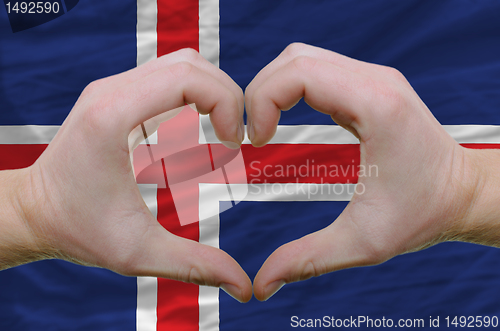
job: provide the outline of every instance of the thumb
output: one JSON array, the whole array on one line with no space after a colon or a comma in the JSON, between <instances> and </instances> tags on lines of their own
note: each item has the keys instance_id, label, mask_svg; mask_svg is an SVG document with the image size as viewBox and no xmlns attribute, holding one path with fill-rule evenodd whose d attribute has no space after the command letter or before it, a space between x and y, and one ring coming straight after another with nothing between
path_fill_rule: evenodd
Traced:
<instances>
[{"instance_id":1,"label":"thumb","mask_svg":"<svg viewBox=\"0 0 500 331\"><path fill-rule=\"evenodd\" d=\"M239 302L246 302L250 300L252 295L252 285L250 279L240 266L232 257L222 250L187 239L176 236L166 230L159 224L152 227L145 236L142 247L130 273L136 276L152 276L166 278L201 285L220 287Z\"/></svg>"},{"instance_id":2,"label":"thumb","mask_svg":"<svg viewBox=\"0 0 500 331\"><path fill-rule=\"evenodd\" d=\"M281 246L270 255L264 263L254 279L254 294L257 299L263 301L267 300L286 284L304 280L338 270L353 267L374 264L373 255L362 242L356 230L355 224L350 221L344 212L336 221L326 228Z\"/></svg>"}]
</instances>

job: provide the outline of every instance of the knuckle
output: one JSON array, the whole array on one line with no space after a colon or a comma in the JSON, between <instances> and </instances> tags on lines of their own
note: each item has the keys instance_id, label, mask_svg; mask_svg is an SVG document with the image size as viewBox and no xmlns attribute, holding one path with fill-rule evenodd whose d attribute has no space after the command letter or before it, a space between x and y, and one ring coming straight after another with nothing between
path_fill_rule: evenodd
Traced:
<instances>
[{"instance_id":1,"label":"knuckle","mask_svg":"<svg viewBox=\"0 0 500 331\"><path fill-rule=\"evenodd\" d=\"M304 54L305 51L308 46L308 45L299 42L295 42L290 44L285 48L285 53L293 58L301 55Z\"/></svg>"},{"instance_id":2,"label":"knuckle","mask_svg":"<svg viewBox=\"0 0 500 331\"><path fill-rule=\"evenodd\" d=\"M390 119L394 119L406 113L407 104L406 99L403 92L401 88L392 84L383 83L379 83L374 85L372 89L372 102L377 105L377 116L385 120Z\"/></svg>"},{"instance_id":3,"label":"knuckle","mask_svg":"<svg viewBox=\"0 0 500 331\"><path fill-rule=\"evenodd\" d=\"M81 117L83 127L92 131L95 132L105 129L106 123L109 123L109 116L113 115L116 109L116 103L120 98L115 91L110 90L110 82L109 77L94 81L87 85L80 96L78 103L79 107L76 107Z\"/></svg>"},{"instance_id":4,"label":"knuckle","mask_svg":"<svg viewBox=\"0 0 500 331\"><path fill-rule=\"evenodd\" d=\"M309 71L313 69L317 62L314 58L306 56L301 55L299 56L294 58L292 62L295 67L300 71Z\"/></svg>"},{"instance_id":5,"label":"knuckle","mask_svg":"<svg viewBox=\"0 0 500 331\"><path fill-rule=\"evenodd\" d=\"M116 100L119 100L115 93L106 93L90 101L85 109L83 116L83 122L85 127L89 129L93 132L104 133L107 129L107 123L109 123L109 120L114 113Z\"/></svg>"},{"instance_id":6,"label":"knuckle","mask_svg":"<svg viewBox=\"0 0 500 331\"><path fill-rule=\"evenodd\" d=\"M407 81L405 77L400 71L395 68L387 66L380 66L379 68L384 76L388 77L394 81L398 83L406 83Z\"/></svg>"},{"instance_id":7,"label":"knuckle","mask_svg":"<svg viewBox=\"0 0 500 331\"><path fill-rule=\"evenodd\" d=\"M179 54L181 57L187 61L192 62L196 61L200 58L200 54L195 49L191 48L182 48L184 49L179 50Z\"/></svg>"},{"instance_id":8,"label":"knuckle","mask_svg":"<svg viewBox=\"0 0 500 331\"><path fill-rule=\"evenodd\" d=\"M210 286L215 285L215 282L207 281L202 275L202 274L197 266L192 265L184 268L179 269L175 274L172 274L173 278L173 279L189 283L192 283L198 285L208 285Z\"/></svg>"},{"instance_id":9,"label":"knuckle","mask_svg":"<svg viewBox=\"0 0 500 331\"><path fill-rule=\"evenodd\" d=\"M184 78L189 75L191 71L192 71L194 66L190 63L186 61L181 61L169 67L170 72L176 79L180 79Z\"/></svg>"},{"instance_id":10,"label":"knuckle","mask_svg":"<svg viewBox=\"0 0 500 331\"><path fill-rule=\"evenodd\" d=\"M403 98L401 93L398 88L389 85L381 84L377 89L377 93L383 103L388 107L384 107L393 111L401 108L400 106L403 102Z\"/></svg>"},{"instance_id":11,"label":"knuckle","mask_svg":"<svg viewBox=\"0 0 500 331\"><path fill-rule=\"evenodd\" d=\"M325 273L326 273L326 269L324 265L319 265L318 261L312 260L306 262L299 277L299 281L306 280L313 277L317 277Z\"/></svg>"},{"instance_id":12,"label":"knuckle","mask_svg":"<svg viewBox=\"0 0 500 331\"><path fill-rule=\"evenodd\" d=\"M105 83L104 80L106 79L98 79L100 80L93 81L86 86L81 94L82 99L83 98L87 98L92 96L96 94L103 89Z\"/></svg>"},{"instance_id":13,"label":"knuckle","mask_svg":"<svg viewBox=\"0 0 500 331\"><path fill-rule=\"evenodd\" d=\"M189 283L193 283L199 285L207 285L201 274L197 268L195 267L191 267L187 276L187 280Z\"/></svg>"}]
</instances>

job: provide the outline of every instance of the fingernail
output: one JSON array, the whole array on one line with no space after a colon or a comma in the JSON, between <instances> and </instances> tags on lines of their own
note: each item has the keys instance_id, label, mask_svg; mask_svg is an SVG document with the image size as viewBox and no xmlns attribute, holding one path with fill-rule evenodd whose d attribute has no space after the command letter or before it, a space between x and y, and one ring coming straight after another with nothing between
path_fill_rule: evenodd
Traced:
<instances>
[{"instance_id":1,"label":"fingernail","mask_svg":"<svg viewBox=\"0 0 500 331\"><path fill-rule=\"evenodd\" d=\"M238 127L238 138L240 142L241 143L244 139L245 129L243 121L241 121Z\"/></svg>"},{"instance_id":2,"label":"fingernail","mask_svg":"<svg viewBox=\"0 0 500 331\"><path fill-rule=\"evenodd\" d=\"M242 297L242 295L241 290L236 286L228 283L224 283L220 285L220 288L226 292L229 295L239 302L242 303L242 301L237 297Z\"/></svg>"},{"instance_id":3,"label":"fingernail","mask_svg":"<svg viewBox=\"0 0 500 331\"><path fill-rule=\"evenodd\" d=\"M281 289L286 283L282 280L277 280L279 281L275 281L267 285L264 292L265 292L267 297L265 300L266 301Z\"/></svg>"}]
</instances>

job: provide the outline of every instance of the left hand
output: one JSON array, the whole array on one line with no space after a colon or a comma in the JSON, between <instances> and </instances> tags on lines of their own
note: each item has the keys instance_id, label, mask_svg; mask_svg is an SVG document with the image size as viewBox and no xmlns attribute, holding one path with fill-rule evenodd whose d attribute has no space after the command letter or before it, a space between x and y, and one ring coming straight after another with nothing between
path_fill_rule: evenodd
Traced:
<instances>
[{"instance_id":1,"label":"left hand","mask_svg":"<svg viewBox=\"0 0 500 331\"><path fill-rule=\"evenodd\" d=\"M164 229L151 214L144 202L135 181L130 156L128 137L131 131L146 120L187 103L195 103L200 113L209 114L219 139L240 145L243 138L242 130L243 95L241 90L227 75L204 59L196 51L187 49L172 53L124 73L91 83L83 92L54 139L36 162L29 168L15 171L21 208L18 230L27 227L29 236L20 236L32 239L23 246L35 248L32 252L23 251L24 256L8 256L14 264L45 258L59 258L85 265L104 267L124 275L161 277L210 286L220 286L238 300L247 302L252 296L251 282L237 262L221 250L176 236Z\"/></svg>"}]
</instances>

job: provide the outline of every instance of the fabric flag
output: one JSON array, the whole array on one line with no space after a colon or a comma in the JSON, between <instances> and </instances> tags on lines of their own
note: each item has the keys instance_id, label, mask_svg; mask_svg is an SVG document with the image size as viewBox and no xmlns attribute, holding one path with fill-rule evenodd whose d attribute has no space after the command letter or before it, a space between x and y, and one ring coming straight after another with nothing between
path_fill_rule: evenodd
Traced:
<instances>
[{"instance_id":1,"label":"fabric flag","mask_svg":"<svg viewBox=\"0 0 500 331\"><path fill-rule=\"evenodd\" d=\"M29 166L41 154L64 120L84 87L94 80L124 71L180 48L191 47L226 72L244 89L258 71L279 54L289 43L298 41L326 48L357 59L395 67L403 73L436 117L456 140L470 148L500 148L500 39L499 3L495 0L477 2L461 0L446 1L396 0L351 1L185 0L83 0L64 15L30 29L13 34L6 11L0 14L0 170ZM285 287L265 303L252 299L248 304L240 304L220 290L163 279L124 277L103 269L89 268L54 260L37 262L0 272L0 330L291 330L306 324L308 319L334 322L364 316L367 323L356 327L370 330L384 319L422 328L447 329L446 318L477 316L500 317L500 253L497 249L462 243L444 243L420 252L403 255L377 266L344 270ZM138 183L144 199L161 224L174 233L225 250L239 262L252 279L268 255L282 244L327 226L339 215L348 202L357 178L356 167L359 163L359 145L354 137L332 123L330 117L312 110L302 101L292 109L282 114L277 134L268 146L257 149L245 142L241 149L247 173L247 184L235 183L235 190L249 190L243 200L218 216L208 212L227 204L224 185L199 183L199 205L193 206L204 221L181 226L176 215L171 191L151 183ZM198 145L214 145L218 143L205 117L195 115L181 120L199 130ZM340 183L335 193L328 191L318 170L322 166L350 169L334 179ZM167 121L149 141L151 146L176 145ZM134 153L135 167L146 167L147 145L140 145ZM279 173L280 166L298 169L296 173Z\"/></svg>"}]
</instances>

